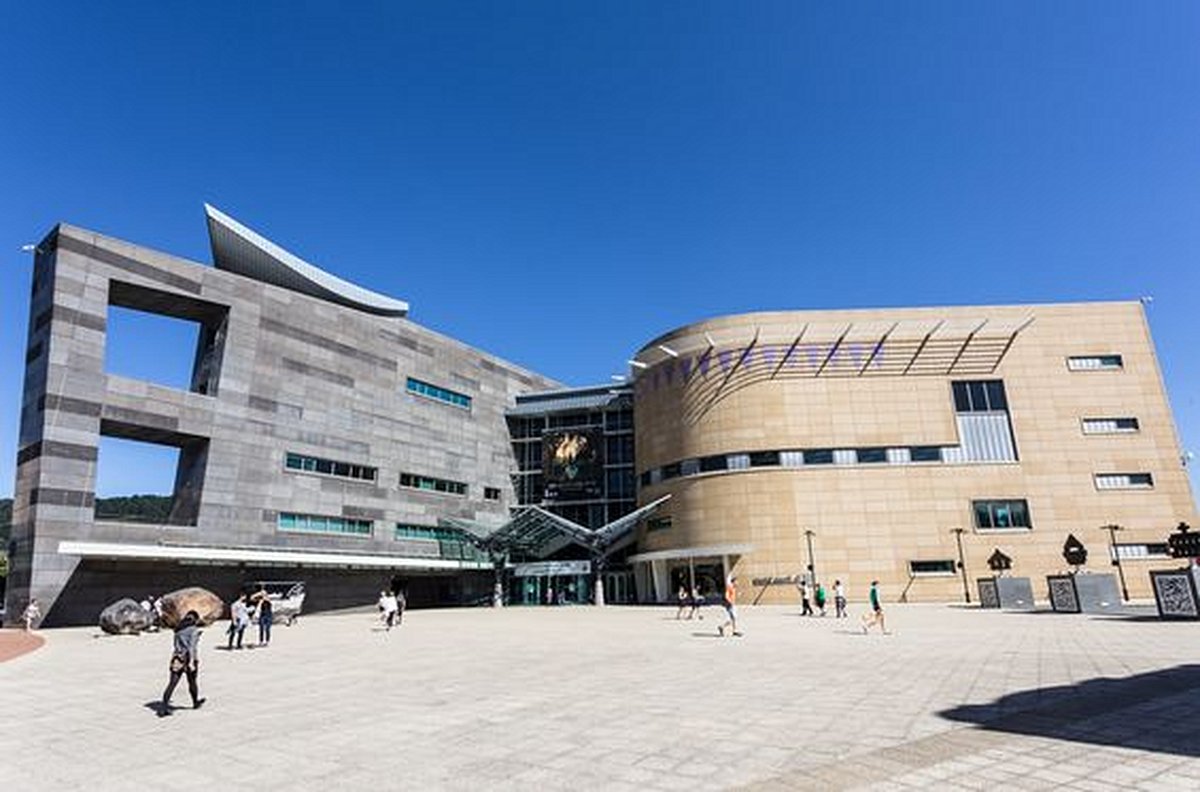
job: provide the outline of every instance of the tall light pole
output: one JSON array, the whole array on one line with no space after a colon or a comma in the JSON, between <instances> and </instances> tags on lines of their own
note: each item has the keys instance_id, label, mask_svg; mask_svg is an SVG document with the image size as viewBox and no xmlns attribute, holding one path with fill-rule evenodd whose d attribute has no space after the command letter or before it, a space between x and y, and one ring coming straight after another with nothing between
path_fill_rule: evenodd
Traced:
<instances>
[{"instance_id":1,"label":"tall light pole","mask_svg":"<svg viewBox=\"0 0 1200 792\"><path fill-rule=\"evenodd\" d=\"M811 529L806 529L805 533L808 555L808 571L811 577L811 581L815 586L816 580L812 541L815 534Z\"/></svg>"},{"instance_id":2,"label":"tall light pole","mask_svg":"<svg viewBox=\"0 0 1200 792\"><path fill-rule=\"evenodd\" d=\"M1101 530L1109 531L1110 539L1110 551L1112 558L1112 562L1117 568L1122 592L1123 600L1129 602L1129 596L1121 562L1121 558L1115 540L1115 534L1119 531L1124 530L1122 526L1114 524L1110 524L1101 527Z\"/></svg>"},{"instance_id":3,"label":"tall light pole","mask_svg":"<svg viewBox=\"0 0 1200 792\"><path fill-rule=\"evenodd\" d=\"M958 553L958 564L960 571L965 602L970 605L971 601L964 553L962 542L962 536L965 531L962 527L957 527L950 530L955 533Z\"/></svg>"}]
</instances>

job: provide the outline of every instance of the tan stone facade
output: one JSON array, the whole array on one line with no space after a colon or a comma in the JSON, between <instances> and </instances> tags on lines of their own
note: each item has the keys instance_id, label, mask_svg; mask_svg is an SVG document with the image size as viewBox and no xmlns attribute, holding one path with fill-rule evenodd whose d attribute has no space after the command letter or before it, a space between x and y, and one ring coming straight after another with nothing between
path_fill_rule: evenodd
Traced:
<instances>
[{"instance_id":1,"label":"tan stone facade","mask_svg":"<svg viewBox=\"0 0 1200 792\"><path fill-rule=\"evenodd\" d=\"M973 599L976 578L987 575L986 559L998 548L1015 560L1013 574L1031 577L1038 599L1046 597L1045 575L1065 570L1061 545L1073 533L1088 547L1091 572L1112 572L1105 524L1122 525L1117 541L1131 545L1158 545L1181 519L1193 523L1196 511L1143 309L1138 302L764 313L719 318L678 329L647 344L636 357L636 439L640 505L669 493L673 497L639 537L639 552L742 546L731 560L743 584L743 600L795 601L791 585L755 586L751 581L800 574L809 560L804 531L811 529L816 576L823 582L845 581L851 599L862 599L871 580L878 579L887 600L931 601L959 599L963 595L954 530L959 527ZM1132 597L1150 597L1148 569L1178 566L1178 561L1128 558L1122 562ZM1029 527L980 527L975 501L988 501L1005 513L996 523L1013 522L1007 508L1024 500ZM956 409L955 381L984 393L1002 381L1001 402ZM688 563L678 559L659 562L657 592L662 598L666 571ZM913 576L910 562L942 562L916 568L942 570Z\"/></svg>"}]
</instances>

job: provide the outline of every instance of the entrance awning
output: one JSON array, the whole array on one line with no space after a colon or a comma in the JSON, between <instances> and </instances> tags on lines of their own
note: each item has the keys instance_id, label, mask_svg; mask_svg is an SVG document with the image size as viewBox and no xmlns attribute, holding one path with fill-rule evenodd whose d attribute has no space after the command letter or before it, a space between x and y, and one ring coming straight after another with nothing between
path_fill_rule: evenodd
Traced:
<instances>
[{"instance_id":1,"label":"entrance awning","mask_svg":"<svg viewBox=\"0 0 1200 792\"><path fill-rule=\"evenodd\" d=\"M703 557L710 557L737 556L746 555L753 551L753 546L748 544L728 544L699 547L683 548L653 551L638 554L628 557L629 562L647 562L664 560L691 559Z\"/></svg>"},{"instance_id":2,"label":"entrance awning","mask_svg":"<svg viewBox=\"0 0 1200 792\"><path fill-rule=\"evenodd\" d=\"M103 559L118 559L223 565L240 564L260 564L269 565L446 571L492 569L491 564L485 562L356 553L324 552L262 548L187 545L136 544L77 541L60 541L57 550L58 554Z\"/></svg>"}]
</instances>

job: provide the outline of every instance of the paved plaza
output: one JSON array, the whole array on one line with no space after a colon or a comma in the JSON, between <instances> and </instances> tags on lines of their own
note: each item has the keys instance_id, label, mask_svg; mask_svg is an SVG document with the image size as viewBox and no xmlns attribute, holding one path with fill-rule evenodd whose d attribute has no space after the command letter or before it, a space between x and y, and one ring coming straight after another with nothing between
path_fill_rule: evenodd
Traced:
<instances>
[{"instance_id":1,"label":"paved plaza","mask_svg":"<svg viewBox=\"0 0 1200 792\"><path fill-rule=\"evenodd\" d=\"M325 789L821 789L860 788L1200 789L1200 744L1194 722L1200 701L1200 624L1160 622L1146 615L1120 618L986 612L950 606L910 605L889 608L891 635L861 635L854 620L802 619L792 607L744 608L744 638L716 638L716 608L702 621L676 621L673 608L575 607L415 611L392 633L382 632L370 613L305 617L294 628L277 627L271 648L229 652L219 648L223 624L209 630L201 641L203 710L181 709L161 720L148 705L162 692L170 649L168 634L99 638L96 629L49 630L45 647L0 665L4 789ZM183 684L175 704L188 702Z\"/></svg>"}]
</instances>

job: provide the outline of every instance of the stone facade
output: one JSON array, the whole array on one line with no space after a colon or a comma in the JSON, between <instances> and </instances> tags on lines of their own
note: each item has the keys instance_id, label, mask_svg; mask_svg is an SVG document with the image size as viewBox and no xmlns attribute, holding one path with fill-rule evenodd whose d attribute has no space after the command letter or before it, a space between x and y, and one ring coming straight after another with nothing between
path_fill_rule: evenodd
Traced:
<instances>
[{"instance_id":1,"label":"stone facade","mask_svg":"<svg viewBox=\"0 0 1200 792\"><path fill-rule=\"evenodd\" d=\"M962 597L954 528L961 528L967 574L977 576L996 547L1014 558L1013 573L1039 580L1066 567L1060 552L1070 532L1088 544L1093 571L1110 572L1107 524L1119 524L1118 543L1159 544L1180 520L1194 521L1196 511L1143 309L1136 301L1108 303L769 313L720 318L679 329L647 344L638 355L635 403L639 504L670 494L657 530L642 529L640 552L720 547L744 548L731 562L744 584L801 574L809 562L806 531L812 531L814 571L827 586L840 577L852 597L862 598L872 578L880 580L886 598L933 601ZM959 412L952 382L1002 382L1007 408L976 413ZM1031 527L994 528L977 525L974 501L1025 501ZM1148 569L1175 562L1129 558L1123 562L1132 597L1150 596ZM774 584L762 592L761 602L796 600L794 587ZM1111 474L1151 474L1124 489ZM909 562L938 562L937 566L914 576ZM659 590L669 570L657 568Z\"/></svg>"},{"instance_id":2,"label":"stone facade","mask_svg":"<svg viewBox=\"0 0 1200 792\"><path fill-rule=\"evenodd\" d=\"M518 393L560 387L557 383L401 318L376 315L63 224L42 241L36 254L15 495L7 614L15 619L30 596L40 599L47 624L91 622L110 593L98 580L85 587L69 585L83 571L80 557L59 553L59 542L70 540L124 544L278 548L411 556L413 540L397 541L392 534L396 522L433 526L441 516L503 520L515 499L509 475L514 467L504 415ZM104 435L177 446L179 459L170 525L155 525L97 521L93 518L99 438ZM104 368L108 311L111 304L197 321L201 331L190 390L180 390L106 373ZM281 512L371 521L370 536L280 531ZM292 470L284 466L288 452L377 469L374 481ZM401 472L467 484L465 494L430 492L400 486ZM409 377L470 398L469 408L410 392ZM153 583L155 566L144 566L138 585ZM88 560L86 571L92 580L106 564ZM297 573L276 570L276 578Z\"/></svg>"}]
</instances>

